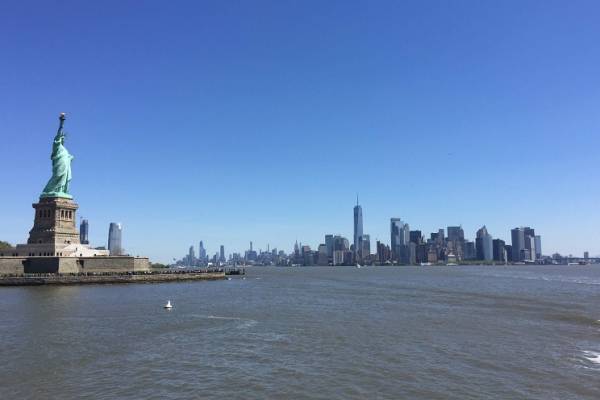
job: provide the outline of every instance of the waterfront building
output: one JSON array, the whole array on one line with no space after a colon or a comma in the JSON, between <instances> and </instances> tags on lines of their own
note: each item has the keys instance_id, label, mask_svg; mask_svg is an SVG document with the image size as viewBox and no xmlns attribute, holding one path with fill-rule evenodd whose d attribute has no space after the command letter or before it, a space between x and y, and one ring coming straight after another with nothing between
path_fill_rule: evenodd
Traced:
<instances>
[{"instance_id":1,"label":"waterfront building","mask_svg":"<svg viewBox=\"0 0 600 400\"><path fill-rule=\"evenodd\" d=\"M477 231L476 236L476 247L477 259L480 260L490 261L493 260L493 241L492 237L488 232L485 225Z\"/></svg>"},{"instance_id":2,"label":"waterfront building","mask_svg":"<svg viewBox=\"0 0 600 400\"><path fill-rule=\"evenodd\" d=\"M427 257L427 262L430 263L434 264L438 262L438 255L437 251L433 248L431 248L428 250Z\"/></svg>"},{"instance_id":3,"label":"waterfront building","mask_svg":"<svg viewBox=\"0 0 600 400\"><path fill-rule=\"evenodd\" d=\"M317 265L323 266L327 266L329 262L328 260L329 258L326 244L320 244L318 247Z\"/></svg>"},{"instance_id":4,"label":"waterfront building","mask_svg":"<svg viewBox=\"0 0 600 400\"><path fill-rule=\"evenodd\" d=\"M199 242L198 255L198 259L199 259L201 263L205 263L207 261L206 258L207 253L202 240Z\"/></svg>"},{"instance_id":5,"label":"waterfront building","mask_svg":"<svg viewBox=\"0 0 600 400\"><path fill-rule=\"evenodd\" d=\"M383 264L389 261L391 257L390 252L390 247L386 245L378 240L376 243L377 259L380 264Z\"/></svg>"},{"instance_id":6,"label":"waterfront building","mask_svg":"<svg viewBox=\"0 0 600 400\"><path fill-rule=\"evenodd\" d=\"M515 228L511 230L512 259L513 262L517 262L525 260L525 258L522 258L524 254L523 250L525 249L525 234L523 228Z\"/></svg>"},{"instance_id":7,"label":"waterfront building","mask_svg":"<svg viewBox=\"0 0 600 400\"><path fill-rule=\"evenodd\" d=\"M417 245L416 252L416 262L417 264L429 262L427 260L427 255L429 247L430 246L424 243L421 243Z\"/></svg>"},{"instance_id":8,"label":"waterfront building","mask_svg":"<svg viewBox=\"0 0 600 400\"><path fill-rule=\"evenodd\" d=\"M403 224L400 218L390 218L390 246L392 254L392 261L397 261L399 254L399 248L401 245L401 239L400 234Z\"/></svg>"},{"instance_id":9,"label":"waterfront building","mask_svg":"<svg viewBox=\"0 0 600 400\"><path fill-rule=\"evenodd\" d=\"M536 251L535 246L535 237L530 235L526 235L524 236L525 242L525 248L527 256L522 260L528 261L532 261L535 260Z\"/></svg>"},{"instance_id":10,"label":"waterfront building","mask_svg":"<svg viewBox=\"0 0 600 400\"><path fill-rule=\"evenodd\" d=\"M361 247L360 241L363 235L363 219L362 208L358 202L358 195L357 197L357 203L354 209L354 238L353 236L354 242L354 251L355 259L358 260L362 258L361 254L361 250L362 246Z\"/></svg>"},{"instance_id":11,"label":"waterfront building","mask_svg":"<svg viewBox=\"0 0 600 400\"><path fill-rule=\"evenodd\" d=\"M465 240L464 231L462 226L448 226L447 229L448 236L447 237L446 244L448 248L453 254L454 257L459 261L464 259L464 244Z\"/></svg>"},{"instance_id":12,"label":"waterfront building","mask_svg":"<svg viewBox=\"0 0 600 400\"><path fill-rule=\"evenodd\" d=\"M219 257L219 261L221 262L225 262L226 260L225 256L225 252L224 245L220 245Z\"/></svg>"},{"instance_id":13,"label":"waterfront building","mask_svg":"<svg viewBox=\"0 0 600 400\"><path fill-rule=\"evenodd\" d=\"M390 230L391 242L390 246L392 253L392 260L404 263L407 263L407 255L409 251L407 247L410 242L410 232L409 225L405 223L399 218L390 218Z\"/></svg>"},{"instance_id":14,"label":"waterfront building","mask_svg":"<svg viewBox=\"0 0 600 400\"><path fill-rule=\"evenodd\" d=\"M535 241L535 230L529 227L525 227L521 229L523 229L524 241L524 245L528 252L529 256L523 260L531 261L535 260L536 256Z\"/></svg>"},{"instance_id":15,"label":"waterfront building","mask_svg":"<svg viewBox=\"0 0 600 400\"><path fill-rule=\"evenodd\" d=\"M417 244L413 242L409 242L408 246L407 244L408 250L408 260L407 264L412 265L416 264L417 246Z\"/></svg>"},{"instance_id":16,"label":"waterfront building","mask_svg":"<svg viewBox=\"0 0 600 400\"><path fill-rule=\"evenodd\" d=\"M507 261L505 245L504 241L500 239L495 239L494 238L492 248L493 246L493 259L494 261L505 262Z\"/></svg>"},{"instance_id":17,"label":"waterfront building","mask_svg":"<svg viewBox=\"0 0 600 400\"><path fill-rule=\"evenodd\" d=\"M584 260L587 261L588 261L589 257L589 253L590 252L586 251L584 253Z\"/></svg>"},{"instance_id":18,"label":"waterfront building","mask_svg":"<svg viewBox=\"0 0 600 400\"><path fill-rule=\"evenodd\" d=\"M187 258L187 266L194 266L195 262L195 254L193 245L189 247L189 250Z\"/></svg>"},{"instance_id":19,"label":"waterfront building","mask_svg":"<svg viewBox=\"0 0 600 400\"><path fill-rule=\"evenodd\" d=\"M334 235L330 234L326 234L328 235L325 235L325 243L327 251L327 255L330 260L333 256L334 246Z\"/></svg>"},{"instance_id":20,"label":"waterfront building","mask_svg":"<svg viewBox=\"0 0 600 400\"><path fill-rule=\"evenodd\" d=\"M109 226L108 245L108 249L111 256L117 256L122 255L122 225L119 223L111 222Z\"/></svg>"},{"instance_id":21,"label":"waterfront building","mask_svg":"<svg viewBox=\"0 0 600 400\"><path fill-rule=\"evenodd\" d=\"M506 261L509 262L513 262L513 254L512 245L505 245L505 251Z\"/></svg>"},{"instance_id":22,"label":"waterfront building","mask_svg":"<svg viewBox=\"0 0 600 400\"><path fill-rule=\"evenodd\" d=\"M541 259L542 257L541 237L540 235L535 235L534 238L535 247L535 251L536 259Z\"/></svg>"},{"instance_id":23,"label":"waterfront building","mask_svg":"<svg viewBox=\"0 0 600 400\"><path fill-rule=\"evenodd\" d=\"M465 260L476 260L477 256L475 242L471 241L465 241L464 244L464 248L463 255Z\"/></svg>"},{"instance_id":24,"label":"waterfront building","mask_svg":"<svg viewBox=\"0 0 600 400\"><path fill-rule=\"evenodd\" d=\"M371 253L370 242L370 235L366 234L363 234L359 242L360 246L361 246L359 250L360 260L364 260L369 257Z\"/></svg>"},{"instance_id":25,"label":"waterfront building","mask_svg":"<svg viewBox=\"0 0 600 400\"><path fill-rule=\"evenodd\" d=\"M82 219L80 225L80 243L88 245L89 244L89 240L88 236L89 232L89 227L88 220L86 219Z\"/></svg>"}]
</instances>

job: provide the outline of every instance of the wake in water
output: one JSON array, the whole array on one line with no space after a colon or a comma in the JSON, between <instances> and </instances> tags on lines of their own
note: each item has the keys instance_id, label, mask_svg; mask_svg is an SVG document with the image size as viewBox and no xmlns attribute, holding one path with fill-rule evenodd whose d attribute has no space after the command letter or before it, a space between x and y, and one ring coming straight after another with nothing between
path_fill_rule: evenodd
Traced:
<instances>
[{"instance_id":1,"label":"wake in water","mask_svg":"<svg viewBox=\"0 0 600 400\"><path fill-rule=\"evenodd\" d=\"M257 324L259 322L258 321L251 319L246 319L235 317L227 317L219 316L210 315L206 316L201 316L210 319L228 320L235 321L239 321L242 323L236 327L238 328L236 329L243 329L251 327Z\"/></svg>"},{"instance_id":2,"label":"wake in water","mask_svg":"<svg viewBox=\"0 0 600 400\"><path fill-rule=\"evenodd\" d=\"M586 359L591 362L595 364L600 365L600 352L594 351L583 351L583 354Z\"/></svg>"}]
</instances>

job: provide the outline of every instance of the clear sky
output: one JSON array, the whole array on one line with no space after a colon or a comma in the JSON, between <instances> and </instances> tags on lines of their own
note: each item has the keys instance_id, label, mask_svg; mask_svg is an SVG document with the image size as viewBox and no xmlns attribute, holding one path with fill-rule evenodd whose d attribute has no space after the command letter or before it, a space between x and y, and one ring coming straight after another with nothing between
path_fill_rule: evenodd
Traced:
<instances>
[{"instance_id":1,"label":"clear sky","mask_svg":"<svg viewBox=\"0 0 600 400\"><path fill-rule=\"evenodd\" d=\"M60 112L66 112L67 149L74 154L72 192L80 206L79 215L89 219L92 245L106 245L109 221L122 222L125 249L161 262L185 255L189 246L203 239L211 255L224 243L227 253L245 250L252 239L256 248L276 247L290 252L296 239L315 248L327 232L352 236L352 209L357 191L364 211L364 232L389 243L389 217L399 217L424 233L460 223L470 239L484 223L492 236L510 240L510 228L523 225L534 227L542 237L544 253L600 254L600 1L188 1L119 1L111 2L4 1L0 9L0 115L2 204L0 238L17 244L25 241L33 221L32 207L51 173L49 155Z\"/></svg>"}]
</instances>

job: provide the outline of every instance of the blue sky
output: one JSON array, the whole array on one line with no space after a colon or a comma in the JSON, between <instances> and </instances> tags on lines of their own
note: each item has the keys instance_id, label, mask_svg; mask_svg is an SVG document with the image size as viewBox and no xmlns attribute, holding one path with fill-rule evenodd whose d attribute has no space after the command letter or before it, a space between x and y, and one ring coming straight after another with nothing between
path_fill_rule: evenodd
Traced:
<instances>
[{"instance_id":1,"label":"blue sky","mask_svg":"<svg viewBox=\"0 0 600 400\"><path fill-rule=\"evenodd\" d=\"M123 222L125 249L163 262L184 254L189 246L203 239L211 255L224 243L227 253L246 249L251 239L257 248L275 247L289 251L296 239L315 248L327 232L352 236L352 209L357 191L363 206L365 233L389 243L389 217L399 217L424 233L461 223L470 239L484 223L492 235L509 241L512 226L530 225L543 237L543 253L600 254L599 170L600 118L600 3L594 1L380 1L78 2L5 2L0 9L0 95L2 198L0 239L24 243L32 223L34 203L50 175L50 150L59 112L66 112L67 149L74 154L72 192L80 206L79 215L89 218L91 242L105 246L109 221Z\"/></svg>"}]
</instances>

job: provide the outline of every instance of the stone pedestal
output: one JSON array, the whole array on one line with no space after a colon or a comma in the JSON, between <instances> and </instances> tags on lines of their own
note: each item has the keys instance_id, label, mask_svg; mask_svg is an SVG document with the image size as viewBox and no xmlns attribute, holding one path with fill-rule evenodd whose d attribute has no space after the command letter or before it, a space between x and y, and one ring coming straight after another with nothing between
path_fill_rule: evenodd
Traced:
<instances>
[{"instance_id":1,"label":"stone pedestal","mask_svg":"<svg viewBox=\"0 0 600 400\"><path fill-rule=\"evenodd\" d=\"M41 198L39 202L32 205L35 211L34 225L29 234L28 244L38 244L49 245L55 247L63 247L72 244L80 244L79 234L76 225L76 212L78 205L71 199L56 197L47 197Z\"/></svg>"}]
</instances>

